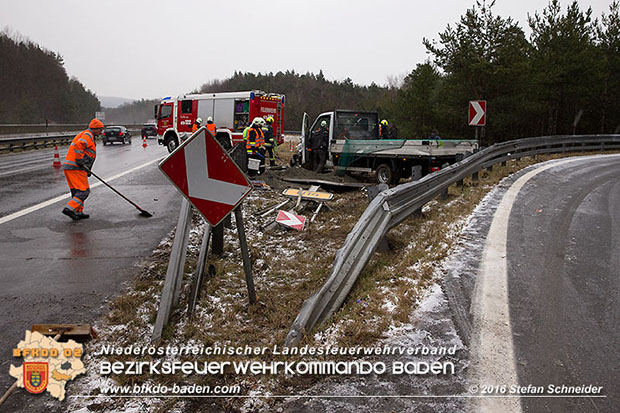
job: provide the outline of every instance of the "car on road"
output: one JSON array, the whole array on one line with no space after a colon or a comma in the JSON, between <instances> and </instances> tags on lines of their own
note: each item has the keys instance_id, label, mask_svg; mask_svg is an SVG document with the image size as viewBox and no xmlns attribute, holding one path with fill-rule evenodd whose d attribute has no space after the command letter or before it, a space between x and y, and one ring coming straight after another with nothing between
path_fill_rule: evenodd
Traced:
<instances>
[{"instance_id":1,"label":"car on road","mask_svg":"<svg viewBox=\"0 0 620 413\"><path fill-rule=\"evenodd\" d=\"M102 141L104 146L108 144L108 143L112 144L114 142L120 142L124 144L131 144L131 134L127 128L123 126L108 126L103 130L102 137Z\"/></svg>"},{"instance_id":2,"label":"car on road","mask_svg":"<svg viewBox=\"0 0 620 413\"><path fill-rule=\"evenodd\" d=\"M145 123L142 128L141 130L141 134L142 138L148 138L149 136L153 136L157 137L158 133L157 132L157 125L154 123Z\"/></svg>"}]
</instances>

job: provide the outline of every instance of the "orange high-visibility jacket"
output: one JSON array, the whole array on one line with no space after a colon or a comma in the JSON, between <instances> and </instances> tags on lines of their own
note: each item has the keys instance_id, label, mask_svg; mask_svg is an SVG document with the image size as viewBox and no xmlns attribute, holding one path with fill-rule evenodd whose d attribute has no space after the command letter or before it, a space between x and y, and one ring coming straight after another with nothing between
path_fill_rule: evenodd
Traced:
<instances>
[{"instance_id":1,"label":"orange high-visibility jacket","mask_svg":"<svg viewBox=\"0 0 620 413\"><path fill-rule=\"evenodd\" d=\"M206 126L207 129L213 137L214 136L216 135L216 125L213 123L207 123Z\"/></svg>"},{"instance_id":2,"label":"orange high-visibility jacket","mask_svg":"<svg viewBox=\"0 0 620 413\"><path fill-rule=\"evenodd\" d=\"M82 165L83 165L91 169L96 157L96 144L93 133L91 129L87 129L75 136L69 148L63 164L63 169L70 170L82 169Z\"/></svg>"},{"instance_id":3,"label":"orange high-visibility jacket","mask_svg":"<svg viewBox=\"0 0 620 413\"><path fill-rule=\"evenodd\" d=\"M257 128L251 127L248 132L246 143L246 152L252 154L257 149L265 145L263 132L261 128Z\"/></svg>"}]
</instances>

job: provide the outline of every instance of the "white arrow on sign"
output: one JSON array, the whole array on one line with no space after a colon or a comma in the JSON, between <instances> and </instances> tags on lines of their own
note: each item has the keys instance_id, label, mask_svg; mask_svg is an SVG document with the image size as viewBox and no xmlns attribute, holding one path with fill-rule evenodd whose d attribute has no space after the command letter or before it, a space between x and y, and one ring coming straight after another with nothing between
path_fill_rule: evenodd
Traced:
<instances>
[{"instance_id":1,"label":"white arrow on sign","mask_svg":"<svg viewBox=\"0 0 620 413\"><path fill-rule=\"evenodd\" d=\"M205 218L211 226L215 226L233 210L252 189L251 185L244 174L217 141L203 126L159 164L160 169L189 201Z\"/></svg>"},{"instance_id":2,"label":"white arrow on sign","mask_svg":"<svg viewBox=\"0 0 620 413\"><path fill-rule=\"evenodd\" d=\"M285 226L302 231L305 224L306 218L303 216L296 215L292 213L280 210L276 218L276 222Z\"/></svg>"},{"instance_id":3,"label":"white arrow on sign","mask_svg":"<svg viewBox=\"0 0 620 413\"><path fill-rule=\"evenodd\" d=\"M186 165L188 189L188 195L191 197L233 205L243 198L248 191L247 185L240 185L219 180L213 179L209 176L209 166L207 156L206 143L204 139L196 139L188 145L187 145L184 152ZM199 173L192 173L192 168L195 168Z\"/></svg>"},{"instance_id":4,"label":"white arrow on sign","mask_svg":"<svg viewBox=\"0 0 620 413\"><path fill-rule=\"evenodd\" d=\"M486 101L470 101L470 117L469 126L483 126L486 122L482 119L485 115ZM472 117L472 108L474 112Z\"/></svg>"}]
</instances>

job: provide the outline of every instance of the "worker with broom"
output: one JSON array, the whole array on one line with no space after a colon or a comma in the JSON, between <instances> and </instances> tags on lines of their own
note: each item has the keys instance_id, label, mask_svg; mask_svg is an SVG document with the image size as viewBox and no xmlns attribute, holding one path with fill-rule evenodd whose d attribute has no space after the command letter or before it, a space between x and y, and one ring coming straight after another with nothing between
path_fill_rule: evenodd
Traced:
<instances>
[{"instance_id":1,"label":"worker with broom","mask_svg":"<svg viewBox=\"0 0 620 413\"><path fill-rule=\"evenodd\" d=\"M104 126L102 122L98 119L92 119L89 124L87 129L75 136L69 148L63 164L64 174L70 189L72 198L61 212L74 220L90 218L88 214L83 213L84 203L90 192L88 178L91 174L90 170L96 158L96 145L95 138L101 134Z\"/></svg>"}]
</instances>

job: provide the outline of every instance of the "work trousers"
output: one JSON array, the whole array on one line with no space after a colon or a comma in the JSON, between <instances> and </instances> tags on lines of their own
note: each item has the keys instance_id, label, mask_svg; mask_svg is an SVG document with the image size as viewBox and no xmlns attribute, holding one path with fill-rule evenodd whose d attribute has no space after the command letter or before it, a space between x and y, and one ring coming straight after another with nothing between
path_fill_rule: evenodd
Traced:
<instances>
[{"instance_id":1,"label":"work trousers","mask_svg":"<svg viewBox=\"0 0 620 413\"><path fill-rule=\"evenodd\" d=\"M275 155L274 146L271 144L266 144L265 147L268 154L268 157L270 162L270 166L275 166Z\"/></svg>"},{"instance_id":2,"label":"work trousers","mask_svg":"<svg viewBox=\"0 0 620 413\"><path fill-rule=\"evenodd\" d=\"M327 150L325 149L313 149L311 153L312 153L312 158L313 171L316 173L321 173L325 165L327 158Z\"/></svg>"},{"instance_id":3,"label":"work trousers","mask_svg":"<svg viewBox=\"0 0 620 413\"><path fill-rule=\"evenodd\" d=\"M85 199L86 200L89 195L90 191L87 174L85 170L64 170L65 177L71 192L72 199L65 206L77 213L83 212Z\"/></svg>"}]
</instances>

